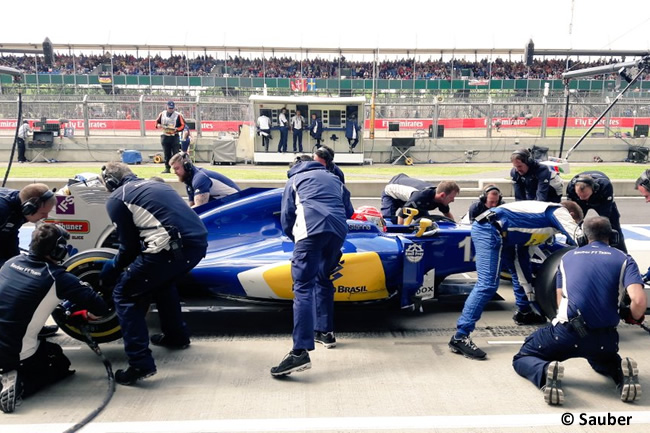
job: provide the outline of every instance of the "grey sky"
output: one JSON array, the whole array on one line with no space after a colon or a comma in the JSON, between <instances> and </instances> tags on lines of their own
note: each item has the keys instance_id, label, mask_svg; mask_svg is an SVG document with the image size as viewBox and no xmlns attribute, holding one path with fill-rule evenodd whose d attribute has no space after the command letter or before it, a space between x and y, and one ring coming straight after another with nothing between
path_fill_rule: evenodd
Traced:
<instances>
[{"instance_id":1,"label":"grey sky","mask_svg":"<svg viewBox=\"0 0 650 433\"><path fill-rule=\"evenodd\" d=\"M0 43L13 42L41 43L46 35L55 43L209 45L333 47L395 48L522 48L531 37L537 48L614 49L639 50L650 49L650 2L646 0L627 0L621 3L605 0L548 0L537 2L524 0L406 1L282 1L177 1L159 0L153 1L113 0L105 2L72 0L53 3L49 1L37 0L29 3L29 7L12 13L0 28Z\"/></svg>"}]
</instances>

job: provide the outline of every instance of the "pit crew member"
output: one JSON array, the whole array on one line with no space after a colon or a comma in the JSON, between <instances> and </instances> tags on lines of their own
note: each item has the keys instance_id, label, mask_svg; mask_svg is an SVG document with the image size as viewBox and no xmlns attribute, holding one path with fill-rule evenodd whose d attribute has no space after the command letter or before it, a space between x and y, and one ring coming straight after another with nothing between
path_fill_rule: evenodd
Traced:
<instances>
[{"instance_id":1,"label":"pit crew member","mask_svg":"<svg viewBox=\"0 0 650 433\"><path fill-rule=\"evenodd\" d=\"M645 199L646 203L650 202L650 170L645 170L635 182L635 187ZM643 276L644 283L650 282L650 266Z\"/></svg>"},{"instance_id":2,"label":"pit crew member","mask_svg":"<svg viewBox=\"0 0 650 433\"><path fill-rule=\"evenodd\" d=\"M166 105L166 110L161 112L155 122L157 129L162 127L163 133L161 136L161 144L163 149L165 169L162 173L170 173L170 168L169 161L174 154L179 152L180 148L180 138L179 134L185 129L185 122L184 118L179 112L175 111L175 102L170 100Z\"/></svg>"},{"instance_id":3,"label":"pit crew member","mask_svg":"<svg viewBox=\"0 0 650 433\"><path fill-rule=\"evenodd\" d=\"M494 185L489 185L483 189L483 190L477 201L471 204L468 213L469 222L472 222L481 214L487 210L503 204L503 198L500 189Z\"/></svg>"},{"instance_id":4,"label":"pit crew member","mask_svg":"<svg viewBox=\"0 0 650 433\"><path fill-rule=\"evenodd\" d=\"M177 176L179 181L185 184L188 195L189 204L193 207L204 204L212 200L219 199L237 192L241 190L236 183L224 175L213 171L198 167L192 163L187 154L177 153L170 159L170 165L173 171Z\"/></svg>"},{"instance_id":5,"label":"pit crew member","mask_svg":"<svg viewBox=\"0 0 650 433\"><path fill-rule=\"evenodd\" d=\"M349 192L336 176L328 172L322 164L311 160L311 156L303 155L296 160L288 173L289 179L283 193L281 212L281 224L286 235L295 243L291 264L294 297L293 304L293 348L278 365L271 369L271 376L281 376L311 368L311 363L308 351L314 349L316 340L327 348L335 347L336 343L333 320L334 298L334 288L330 276L342 257L341 248L348 231L347 220L354 212Z\"/></svg>"},{"instance_id":6,"label":"pit crew member","mask_svg":"<svg viewBox=\"0 0 650 433\"><path fill-rule=\"evenodd\" d=\"M643 324L647 301L638 267L634 258L608 245L613 228L606 217L595 217L585 220L583 228L589 244L569 252L561 259L557 280L558 313L552 324L537 330L527 338L520 350L513 358L513 366L516 372L530 381L543 391L545 401L550 405L561 405L565 401L561 382L564 372L562 361L573 358L585 358L596 372L612 378L618 387L621 400L627 403L636 400L641 394L641 388L639 384L637 363L631 358L621 359L618 353L619 336L616 328L621 318L632 324ZM619 318L619 305L626 292L631 300L629 308L622 306Z\"/></svg>"},{"instance_id":7,"label":"pit crew member","mask_svg":"<svg viewBox=\"0 0 650 433\"><path fill-rule=\"evenodd\" d=\"M528 149L520 149L513 152L511 156L511 160L513 167L510 174L513 184L515 200L533 200L560 203L563 190L563 183L561 177L547 166L540 163L534 159Z\"/></svg>"},{"instance_id":8,"label":"pit crew member","mask_svg":"<svg viewBox=\"0 0 650 433\"><path fill-rule=\"evenodd\" d=\"M115 371L115 381L124 385L132 385L138 380L151 376L156 373L156 366L148 345L148 332L145 315L152 301L156 303L160 318L162 334L151 335L151 343L174 349L184 349L190 345L190 333L182 317L179 297L174 280L191 270L205 255L207 247L207 230L197 214L188 207L172 187L165 183L137 178L126 164L113 162L103 167L102 177L108 191L112 192L107 201L106 206L110 218L115 226L120 246L115 258L105 263L100 274L101 285L109 287L114 283L113 298L117 315L122 331L125 350L129 363L128 369Z\"/></svg>"},{"instance_id":9,"label":"pit crew member","mask_svg":"<svg viewBox=\"0 0 650 433\"><path fill-rule=\"evenodd\" d=\"M0 409L6 413L13 412L17 401L24 397L32 395L45 386L55 383L75 372L68 369L71 364L59 345L39 338L37 334L57 305L64 299L90 311L97 318L108 313L107 306L98 294L59 264L67 254L67 241L69 234L62 228L53 224L43 224L34 229L28 255L18 255L8 260L0 270Z\"/></svg>"},{"instance_id":10,"label":"pit crew member","mask_svg":"<svg viewBox=\"0 0 650 433\"><path fill-rule=\"evenodd\" d=\"M547 320L532 309L530 303L533 299L532 274L528 247L541 244L555 234L560 233L565 235L568 243L575 245L577 237L581 234L577 222L582 220L582 213L576 203L566 201L561 204L533 201L520 201L502 205L491 209L478 216L472 224L471 235L476 253L477 282L465 302L463 310L457 321L457 328L449 343L450 350L471 359L482 360L486 358L487 354L473 343L470 336L486 305L493 297L499 287L499 276L502 265L511 272L517 310L512 319L519 325L543 324Z\"/></svg>"},{"instance_id":11,"label":"pit crew member","mask_svg":"<svg viewBox=\"0 0 650 433\"><path fill-rule=\"evenodd\" d=\"M581 208L586 216L588 209L593 209L599 216L603 216L609 218L613 230L618 231L618 243L613 246L626 253L627 251L622 229L620 223L620 214L614 199L614 195L613 186L610 180L604 173L597 171L587 171L578 174L572 178L567 187L567 199L575 201Z\"/></svg>"},{"instance_id":12,"label":"pit crew member","mask_svg":"<svg viewBox=\"0 0 650 433\"><path fill-rule=\"evenodd\" d=\"M333 161L335 155L334 150L327 146L323 145L317 149L314 153L314 160L324 165L328 171L335 175L340 179L341 183L345 184L345 177L342 171Z\"/></svg>"},{"instance_id":13,"label":"pit crew member","mask_svg":"<svg viewBox=\"0 0 650 433\"><path fill-rule=\"evenodd\" d=\"M403 208L414 208L418 210L418 217L428 216L428 211L438 208L444 216L453 220L454 218L450 211L449 204L454 201L460 189L454 181L443 181L436 187L428 182L412 178L402 173L393 177L383 190L381 200L381 208L382 216L387 220L399 224L403 224L405 216Z\"/></svg>"}]
</instances>

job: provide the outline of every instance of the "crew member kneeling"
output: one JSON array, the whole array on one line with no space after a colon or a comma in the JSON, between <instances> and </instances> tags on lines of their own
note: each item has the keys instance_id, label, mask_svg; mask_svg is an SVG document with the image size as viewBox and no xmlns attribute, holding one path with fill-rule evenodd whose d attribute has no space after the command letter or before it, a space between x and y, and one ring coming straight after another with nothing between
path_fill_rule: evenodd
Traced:
<instances>
[{"instance_id":1,"label":"crew member kneeling","mask_svg":"<svg viewBox=\"0 0 650 433\"><path fill-rule=\"evenodd\" d=\"M565 400L561 382L565 368L560 362L573 358L585 358L596 372L611 377L619 388L621 401L630 402L635 400L641 395L636 362L630 358L621 359L618 353L619 336L616 329L621 317L629 324L643 324L647 301L638 267L632 257L609 245L613 229L607 217L594 217L586 220L583 227L589 245L570 251L562 258L557 279L557 298L559 306L557 315L552 325L537 330L526 339L518 354L513 358L513 366L516 372L530 381L543 391L545 401L550 405L560 405ZM629 307L618 310L626 291L632 301Z\"/></svg>"},{"instance_id":2,"label":"crew member kneeling","mask_svg":"<svg viewBox=\"0 0 650 433\"><path fill-rule=\"evenodd\" d=\"M108 308L100 296L90 287L68 272L59 264L67 254L67 241L69 234L62 228L53 224L42 224L34 230L28 255L18 255L8 260L0 270L0 409L6 413L13 412L18 399L32 395L45 386L55 383L75 372L69 369L71 364L59 345L38 338L38 333L55 307L64 299L90 311L93 318L107 314Z\"/></svg>"}]
</instances>

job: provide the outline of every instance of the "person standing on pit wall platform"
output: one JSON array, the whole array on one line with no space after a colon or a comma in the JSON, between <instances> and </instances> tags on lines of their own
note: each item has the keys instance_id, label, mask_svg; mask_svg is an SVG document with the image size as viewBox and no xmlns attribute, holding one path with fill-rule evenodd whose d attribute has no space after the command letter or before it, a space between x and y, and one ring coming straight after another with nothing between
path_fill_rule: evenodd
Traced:
<instances>
[{"instance_id":1,"label":"person standing on pit wall platform","mask_svg":"<svg viewBox=\"0 0 650 433\"><path fill-rule=\"evenodd\" d=\"M597 171L587 171L578 174L572 178L567 187L567 199L574 201L578 204L586 215L589 209L593 209L599 216L607 217L611 223L612 229L618 231L618 242L613 247L617 248L626 253L627 253L624 236L620 222L620 214L614 199L614 195L613 186L610 180L604 173Z\"/></svg>"},{"instance_id":2,"label":"person standing on pit wall platform","mask_svg":"<svg viewBox=\"0 0 650 433\"><path fill-rule=\"evenodd\" d=\"M268 152L269 145L271 137L271 122L270 118L263 113L261 113L257 120L256 124L257 128L258 135L262 137L262 142L265 152Z\"/></svg>"},{"instance_id":3,"label":"person standing on pit wall platform","mask_svg":"<svg viewBox=\"0 0 650 433\"><path fill-rule=\"evenodd\" d=\"M569 244L574 245L582 234L577 224L583 217L580 208L574 202L566 201L560 204L527 200L505 204L491 209L482 214L472 223L471 236L475 251L477 282L466 300L461 314L457 321L456 333L450 338L449 347L452 352L461 354L469 359L480 360L486 359L487 354L473 343L470 336L479 320L486 305L494 296L499 286L500 271L503 266L511 272L517 310L512 319L519 325L532 325L546 323L546 318L535 312L530 305L534 295L532 284L532 273L528 247L541 244L558 232L565 235Z\"/></svg>"},{"instance_id":4,"label":"person standing on pit wall platform","mask_svg":"<svg viewBox=\"0 0 650 433\"><path fill-rule=\"evenodd\" d=\"M293 153L303 152L302 139L303 130L305 127L305 119L301 114L300 110L296 110L296 114L291 118L291 128L293 132Z\"/></svg>"},{"instance_id":5,"label":"person standing on pit wall platform","mask_svg":"<svg viewBox=\"0 0 650 433\"><path fill-rule=\"evenodd\" d=\"M510 174L513 184L515 200L536 200L538 201L560 203L563 191L563 182L560 176L554 171L547 166L540 163L534 159L531 153L528 149L518 149L513 152L511 156L511 160L513 167Z\"/></svg>"},{"instance_id":6,"label":"person standing on pit wall platform","mask_svg":"<svg viewBox=\"0 0 650 433\"><path fill-rule=\"evenodd\" d=\"M311 123L309 127L309 132L311 137L317 141L315 145L317 149L321 147L322 134L323 130L323 125L321 120L316 113L312 113L311 118Z\"/></svg>"},{"instance_id":7,"label":"person standing on pit wall platform","mask_svg":"<svg viewBox=\"0 0 650 433\"><path fill-rule=\"evenodd\" d=\"M180 139L179 134L185 129L185 121L183 117L179 112L175 111L175 102L170 100L166 105L166 110L161 112L155 122L157 129L162 127L163 133L161 136L161 144L163 149L165 169L162 173L170 173L170 168L169 161L174 153L178 153L180 149Z\"/></svg>"},{"instance_id":8,"label":"person standing on pit wall platform","mask_svg":"<svg viewBox=\"0 0 650 433\"><path fill-rule=\"evenodd\" d=\"M565 401L561 382L564 374L563 361L573 358L585 358L596 372L612 378L616 384L622 401L627 402L635 401L641 394L637 364L632 358L620 358L617 327L621 319L630 324L643 324L647 301L638 267L632 257L610 246L609 241L613 233L609 220L604 217L593 217L585 220L583 225L584 233L589 243L583 247L567 252L561 260L557 277L557 295L558 311L552 325L537 330L527 338L520 350L513 358L513 367L518 374L530 381L542 390L546 403L550 405L561 405ZM619 307L627 293L631 302L629 306Z\"/></svg>"},{"instance_id":9,"label":"person standing on pit wall platform","mask_svg":"<svg viewBox=\"0 0 650 433\"><path fill-rule=\"evenodd\" d=\"M289 123L287 116L287 110L283 107L280 112L278 119L278 123L280 134L280 140L278 146L278 153L285 153L287 150Z\"/></svg>"},{"instance_id":10,"label":"person standing on pit wall platform","mask_svg":"<svg viewBox=\"0 0 650 433\"><path fill-rule=\"evenodd\" d=\"M349 152L353 153L355 148L359 141L359 134L361 129L357 121L356 115L352 114L348 120L347 118L346 125L346 130L345 135L348 141L349 147Z\"/></svg>"},{"instance_id":11,"label":"person standing on pit wall platform","mask_svg":"<svg viewBox=\"0 0 650 433\"><path fill-rule=\"evenodd\" d=\"M354 209L350 200L350 193L337 177L328 172L322 164L311 160L311 156L303 155L295 159L288 173L289 179L283 193L281 211L281 224L284 232L295 243L291 263L291 275L293 282L293 348L276 367L271 368L271 376L282 376L312 368L308 351L313 350L317 341L326 348L333 348L336 344L334 333L334 296L335 290L330 276L338 264L342 254L341 249L348 231L347 219L353 215Z\"/></svg>"}]
</instances>

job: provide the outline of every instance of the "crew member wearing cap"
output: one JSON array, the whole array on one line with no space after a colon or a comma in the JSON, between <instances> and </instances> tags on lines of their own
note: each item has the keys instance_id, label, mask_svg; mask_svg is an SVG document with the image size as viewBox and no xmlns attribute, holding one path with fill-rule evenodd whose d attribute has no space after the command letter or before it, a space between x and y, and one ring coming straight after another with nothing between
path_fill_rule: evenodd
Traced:
<instances>
[{"instance_id":1,"label":"crew member wearing cap","mask_svg":"<svg viewBox=\"0 0 650 433\"><path fill-rule=\"evenodd\" d=\"M567 187L567 199L574 201L580 206L585 216L589 209L593 209L599 216L607 217L610 221L613 230L618 231L618 243L611 245L627 253L625 242L620 222L620 214L614 199L613 185L610 180L604 173L597 171L587 171L578 174L570 181Z\"/></svg>"},{"instance_id":2,"label":"crew member wearing cap","mask_svg":"<svg viewBox=\"0 0 650 433\"><path fill-rule=\"evenodd\" d=\"M175 110L175 103L171 100L166 103L166 110L161 112L156 120L156 128L163 128L163 133L161 136L161 144L163 149L165 169L162 173L170 173L170 168L169 161L174 153L178 153L180 149L180 138L179 134L185 129L185 121L182 115Z\"/></svg>"},{"instance_id":3,"label":"crew member wearing cap","mask_svg":"<svg viewBox=\"0 0 650 433\"><path fill-rule=\"evenodd\" d=\"M66 257L68 232L55 224L42 224L34 230L28 255L18 255L8 260L0 270L0 409L6 413L13 412L17 402L43 388L73 374L75 370L68 370L71 364L59 345L39 338L37 334L57 305L64 299L90 311L90 318L108 314L108 308L100 295L59 264Z\"/></svg>"},{"instance_id":4,"label":"crew member wearing cap","mask_svg":"<svg viewBox=\"0 0 650 433\"><path fill-rule=\"evenodd\" d=\"M417 218L427 216L429 210L439 209L444 216L453 220L454 218L450 211L449 204L454 201L460 190L459 186L453 181L443 181L436 187L428 182L412 178L405 174L401 173L392 178L382 193L381 213L384 218L398 224L403 224L405 216L403 208L414 208L418 210Z\"/></svg>"},{"instance_id":5,"label":"crew member wearing cap","mask_svg":"<svg viewBox=\"0 0 650 433\"><path fill-rule=\"evenodd\" d=\"M342 171L333 161L335 155L334 150L327 146L320 146L314 153L313 160L319 162L325 166L328 171L335 175L340 179L341 183L345 184L345 177Z\"/></svg>"}]
</instances>

